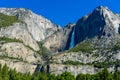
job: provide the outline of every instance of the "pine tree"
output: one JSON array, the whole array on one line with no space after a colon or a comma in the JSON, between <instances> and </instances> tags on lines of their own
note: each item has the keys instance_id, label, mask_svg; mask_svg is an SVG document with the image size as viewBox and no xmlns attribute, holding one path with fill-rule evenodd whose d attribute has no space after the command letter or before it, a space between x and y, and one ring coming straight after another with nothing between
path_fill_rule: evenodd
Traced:
<instances>
[{"instance_id":1,"label":"pine tree","mask_svg":"<svg viewBox=\"0 0 120 80\"><path fill-rule=\"evenodd\" d=\"M79 74L78 76L77 74L76 80L86 80L86 76L83 74Z\"/></svg>"},{"instance_id":2,"label":"pine tree","mask_svg":"<svg viewBox=\"0 0 120 80\"><path fill-rule=\"evenodd\" d=\"M104 71L103 69L100 75L100 79L103 80L113 80L111 75L107 69L105 67Z\"/></svg>"},{"instance_id":3,"label":"pine tree","mask_svg":"<svg viewBox=\"0 0 120 80\"><path fill-rule=\"evenodd\" d=\"M53 74L49 74L48 77L49 80L57 80L57 77Z\"/></svg>"},{"instance_id":4,"label":"pine tree","mask_svg":"<svg viewBox=\"0 0 120 80\"><path fill-rule=\"evenodd\" d=\"M75 77L69 72L63 72L61 75L61 80L75 80Z\"/></svg>"},{"instance_id":5,"label":"pine tree","mask_svg":"<svg viewBox=\"0 0 120 80\"><path fill-rule=\"evenodd\" d=\"M116 71L113 75L113 79L116 80L120 80L120 71Z\"/></svg>"},{"instance_id":6,"label":"pine tree","mask_svg":"<svg viewBox=\"0 0 120 80\"><path fill-rule=\"evenodd\" d=\"M0 80L2 80L2 65L0 63Z\"/></svg>"},{"instance_id":7,"label":"pine tree","mask_svg":"<svg viewBox=\"0 0 120 80\"><path fill-rule=\"evenodd\" d=\"M9 78L8 69L9 69L6 64L5 64L2 69L2 79L5 80L9 80Z\"/></svg>"}]
</instances>

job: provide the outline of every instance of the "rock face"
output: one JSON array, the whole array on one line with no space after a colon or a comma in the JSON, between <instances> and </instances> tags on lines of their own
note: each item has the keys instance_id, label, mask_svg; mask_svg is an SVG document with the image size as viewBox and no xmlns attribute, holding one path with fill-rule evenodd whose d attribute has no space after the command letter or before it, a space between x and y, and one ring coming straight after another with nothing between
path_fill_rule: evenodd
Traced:
<instances>
[{"instance_id":1,"label":"rock face","mask_svg":"<svg viewBox=\"0 0 120 80\"><path fill-rule=\"evenodd\" d=\"M36 14L29 10L22 8L0 8L0 13L9 16L14 16L20 21L12 23L8 26L1 26L1 23L0 26L0 64L6 64L12 69L16 68L16 70L23 73L30 72L31 74L35 71L41 71L42 68L46 70L52 74L60 74L65 71L72 72L75 76L79 74L79 73L88 74L86 73L93 74L99 71L105 67L109 69L109 71L113 72L120 69L120 15L116 14L111 11L106 7L99 6L101 7L98 7L91 13L78 20L79 21L75 24L69 24L62 28L43 17ZM74 48L70 49L71 43L75 43L76 46ZM52 55L48 54L46 55L45 53L47 50L52 53L54 53ZM47 49L44 53L44 46ZM0 24L2 21L1 16L0 18Z\"/></svg>"},{"instance_id":2,"label":"rock face","mask_svg":"<svg viewBox=\"0 0 120 80\"><path fill-rule=\"evenodd\" d=\"M116 14L111 11L106 7L105 7L99 6L101 7L97 7L91 14L87 15L79 20L78 21L76 25L75 32L75 44L76 44L82 41L87 38L93 38L95 36L100 36L98 37L106 36L107 38L111 37L112 38L116 36L116 34L120 33L119 32L120 16L120 15Z\"/></svg>"},{"instance_id":3,"label":"rock face","mask_svg":"<svg viewBox=\"0 0 120 80\"><path fill-rule=\"evenodd\" d=\"M61 28L61 27L52 23L52 22L45 18L39 15L38 15L27 9L21 8L0 8L0 13L3 13L11 16L15 16L22 21L26 23L27 26L25 27L29 30L28 31L31 35L36 41L40 41L44 39L52 34L60 28Z\"/></svg>"},{"instance_id":4,"label":"rock face","mask_svg":"<svg viewBox=\"0 0 120 80\"><path fill-rule=\"evenodd\" d=\"M93 66L95 65L80 64L79 63L77 64L73 64L77 62L84 63L90 63L94 61L94 57L91 56L93 55L89 55L89 56L88 58L87 55L89 54L86 54L82 52L63 52L63 53L55 55L56 56L52 56L52 60L51 58L50 63L51 61L50 66L50 73L53 74L60 74L66 71L69 72L70 72L74 75L76 76L80 73L87 74L94 74L99 70ZM72 63L65 63L68 61L72 61Z\"/></svg>"},{"instance_id":5,"label":"rock face","mask_svg":"<svg viewBox=\"0 0 120 80\"><path fill-rule=\"evenodd\" d=\"M6 56L7 56L20 59L24 61L27 61L29 63L37 63L38 61L42 61L40 57L36 55L38 55L38 54L31 50L27 47L24 47L26 46L21 43L13 42L9 43L4 43L1 48L1 49L6 52L2 53L1 54L1 55Z\"/></svg>"},{"instance_id":6,"label":"rock face","mask_svg":"<svg viewBox=\"0 0 120 80\"><path fill-rule=\"evenodd\" d=\"M116 14L111 11L106 7L99 6L91 13L78 20L78 21L75 26L75 42L76 46L73 48L69 50L53 56L52 57L50 60L51 69L51 73L61 73L65 71L66 70L69 72L74 73L74 75L76 75L80 73L88 73L93 74L97 72L105 67L107 67L110 72L114 72L115 70L119 70L120 64L119 66L120 56L119 58L120 50L120 33L119 29L120 19L120 15L118 14Z\"/></svg>"},{"instance_id":7,"label":"rock face","mask_svg":"<svg viewBox=\"0 0 120 80\"><path fill-rule=\"evenodd\" d=\"M42 59L42 55L40 55L41 49L40 45L37 43L39 42L52 35L52 34L60 29L61 29L61 27L57 25L56 25L47 19L43 17L38 15L27 9L21 8L0 8L0 13L3 14L9 18L9 16L15 16L19 21L20 22L11 23L10 25L6 26L1 26L0 24L0 64L7 64L10 68L14 69L15 67L17 71L24 73L28 72L33 73L36 69L38 66L38 64L42 64L45 62ZM0 22L1 22L4 17L0 17ZM7 25L7 20L6 22ZM4 19L6 20L8 19Z\"/></svg>"},{"instance_id":8,"label":"rock face","mask_svg":"<svg viewBox=\"0 0 120 80\"><path fill-rule=\"evenodd\" d=\"M0 54L0 64L5 65L3 64L7 64L11 69L15 69L14 68L18 71L23 73L30 72L32 74L35 70L37 66L36 64L42 64L43 61L42 60L40 55L32 50L28 47L26 47L23 43L15 42L11 42L7 43L3 43L5 44L1 45Z\"/></svg>"},{"instance_id":9,"label":"rock face","mask_svg":"<svg viewBox=\"0 0 120 80\"><path fill-rule=\"evenodd\" d=\"M61 29L53 34L53 35L50 36L44 40L43 45L44 46L50 51L55 52L59 52L64 50L68 50L70 45L70 40L74 26L76 25L74 24L70 24L66 25L63 29Z\"/></svg>"},{"instance_id":10,"label":"rock face","mask_svg":"<svg viewBox=\"0 0 120 80\"><path fill-rule=\"evenodd\" d=\"M39 50L39 47L37 43L36 44L36 40L34 40L34 39L29 32L25 24L21 23L16 23L10 26L5 28L6 29L1 28L0 35L0 37L5 36L3 37L13 38L14 39L15 38L20 40L23 41L24 44L27 45L28 45L32 48L37 51Z\"/></svg>"},{"instance_id":11,"label":"rock face","mask_svg":"<svg viewBox=\"0 0 120 80\"><path fill-rule=\"evenodd\" d=\"M95 68L93 66L85 65L87 66L81 65L76 66L72 65L70 67L70 65L56 64L50 64L50 70L51 74L57 74L55 75L60 74L61 74L66 71L71 73L76 76L80 73L87 74L95 74L96 72L95 73Z\"/></svg>"},{"instance_id":12,"label":"rock face","mask_svg":"<svg viewBox=\"0 0 120 80\"><path fill-rule=\"evenodd\" d=\"M74 26L76 24L67 24L65 28L61 28L61 27L52 23L52 22L45 18L36 14L31 11L27 9L21 8L0 8L0 13L5 15L8 16L14 16L19 20L21 21L13 23L12 23L8 26L2 27L4 26L0 26L0 63L4 65L5 64L7 64L10 68L14 69L15 67L17 71L24 73L28 72L32 73L39 68L39 69L41 68L37 65L43 65L45 61L43 60L43 56L39 54L39 53L43 52L41 47L38 43L42 42L44 47L45 47L51 52L57 52L69 49L70 44L70 40ZM1 18L0 20L2 20Z\"/></svg>"}]
</instances>

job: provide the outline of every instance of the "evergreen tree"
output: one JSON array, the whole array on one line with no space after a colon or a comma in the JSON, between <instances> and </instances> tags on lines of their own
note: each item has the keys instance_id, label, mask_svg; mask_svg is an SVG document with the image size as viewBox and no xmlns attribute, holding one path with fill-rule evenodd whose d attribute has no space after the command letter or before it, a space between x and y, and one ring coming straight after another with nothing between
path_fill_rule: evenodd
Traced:
<instances>
[{"instance_id":1,"label":"evergreen tree","mask_svg":"<svg viewBox=\"0 0 120 80\"><path fill-rule=\"evenodd\" d=\"M6 64L5 64L2 69L2 79L5 80L9 80L9 78L8 69L9 69Z\"/></svg>"},{"instance_id":2,"label":"evergreen tree","mask_svg":"<svg viewBox=\"0 0 120 80\"><path fill-rule=\"evenodd\" d=\"M58 77L59 80L75 80L75 77L69 72L65 72L61 74L60 78Z\"/></svg>"},{"instance_id":3,"label":"evergreen tree","mask_svg":"<svg viewBox=\"0 0 120 80\"><path fill-rule=\"evenodd\" d=\"M44 74L39 74L39 80L48 80L47 74L46 74L42 73Z\"/></svg>"},{"instance_id":4,"label":"evergreen tree","mask_svg":"<svg viewBox=\"0 0 120 80\"><path fill-rule=\"evenodd\" d=\"M24 73L25 80L31 80L31 76L30 73L26 73L25 75Z\"/></svg>"},{"instance_id":5,"label":"evergreen tree","mask_svg":"<svg viewBox=\"0 0 120 80\"><path fill-rule=\"evenodd\" d=\"M14 69L14 70L11 69L9 70L6 64L2 67L0 64L0 80L116 80L120 80L120 71L116 71L113 75L110 73L109 72L107 69L103 69L103 70L97 73L92 75L88 74L81 74L77 75L76 79L75 78L71 73L67 72L65 72L60 75L54 76L56 75L43 73L37 72L36 72L32 75L30 75L30 73L23 74L18 72Z\"/></svg>"},{"instance_id":6,"label":"evergreen tree","mask_svg":"<svg viewBox=\"0 0 120 80\"><path fill-rule=\"evenodd\" d=\"M2 80L2 65L0 63L0 80Z\"/></svg>"},{"instance_id":7,"label":"evergreen tree","mask_svg":"<svg viewBox=\"0 0 120 80\"><path fill-rule=\"evenodd\" d=\"M120 80L120 71L116 71L113 75L113 79L116 80Z\"/></svg>"},{"instance_id":8,"label":"evergreen tree","mask_svg":"<svg viewBox=\"0 0 120 80\"><path fill-rule=\"evenodd\" d=\"M86 76L83 74L79 74L78 76L77 74L76 80L86 80Z\"/></svg>"},{"instance_id":9,"label":"evergreen tree","mask_svg":"<svg viewBox=\"0 0 120 80\"><path fill-rule=\"evenodd\" d=\"M16 77L17 73L15 69L13 70L10 69L9 72L9 76L10 78L8 79L12 80L16 80Z\"/></svg>"},{"instance_id":10,"label":"evergreen tree","mask_svg":"<svg viewBox=\"0 0 120 80\"><path fill-rule=\"evenodd\" d=\"M49 74L48 76L48 80L57 80L57 77L53 74Z\"/></svg>"},{"instance_id":11,"label":"evergreen tree","mask_svg":"<svg viewBox=\"0 0 120 80\"><path fill-rule=\"evenodd\" d=\"M105 68L106 69L102 70L103 71L99 73L100 75L100 79L103 80L113 80L111 75L107 69Z\"/></svg>"}]
</instances>

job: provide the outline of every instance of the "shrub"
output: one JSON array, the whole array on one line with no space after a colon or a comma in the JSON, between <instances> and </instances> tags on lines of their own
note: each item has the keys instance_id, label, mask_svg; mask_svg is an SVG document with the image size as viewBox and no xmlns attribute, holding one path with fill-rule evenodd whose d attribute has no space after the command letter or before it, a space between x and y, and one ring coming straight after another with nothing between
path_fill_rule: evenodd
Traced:
<instances>
[{"instance_id":1,"label":"shrub","mask_svg":"<svg viewBox=\"0 0 120 80\"><path fill-rule=\"evenodd\" d=\"M84 41L75 46L75 47L69 50L72 52L77 52L81 51L84 52L89 52L90 53L95 49L91 46L93 45L91 41L89 40L85 40L87 41Z\"/></svg>"},{"instance_id":2,"label":"shrub","mask_svg":"<svg viewBox=\"0 0 120 80\"><path fill-rule=\"evenodd\" d=\"M4 43L11 42L18 42L22 43L23 42L19 40L14 38L14 39L9 38L5 37L0 37L0 41L4 41Z\"/></svg>"},{"instance_id":3,"label":"shrub","mask_svg":"<svg viewBox=\"0 0 120 80\"><path fill-rule=\"evenodd\" d=\"M21 21L16 18L18 17L13 16L9 16L2 13L0 13L0 28L9 26L16 22L20 22Z\"/></svg>"},{"instance_id":4,"label":"shrub","mask_svg":"<svg viewBox=\"0 0 120 80\"><path fill-rule=\"evenodd\" d=\"M81 65L79 64L84 65L84 63L81 63L77 61L73 61L70 60L63 62L63 64L70 65Z\"/></svg>"}]
</instances>

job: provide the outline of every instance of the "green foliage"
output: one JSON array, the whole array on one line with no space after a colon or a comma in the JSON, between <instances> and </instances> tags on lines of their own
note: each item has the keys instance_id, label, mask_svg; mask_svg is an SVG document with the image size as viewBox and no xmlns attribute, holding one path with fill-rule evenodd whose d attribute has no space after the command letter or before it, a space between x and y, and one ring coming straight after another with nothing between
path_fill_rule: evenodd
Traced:
<instances>
[{"instance_id":1,"label":"green foliage","mask_svg":"<svg viewBox=\"0 0 120 80\"><path fill-rule=\"evenodd\" d=\"M117 79L113 79L112 73L111 75L108 70L106 68L101 71L93 75L87 74L79 74L76 78L76 80L117 80ZM119 80L120 79L118 79L118 80Z\"/></svg>"},{"instance_id":2,"label":"green foliage","mask_svg":"<svg viewBox=\"0 0 120 80\"><path fill-rule=\"evenodd\" d=\"M98 51L103 50L108 50L113 51L120 50L120 41L119 40L117 41L116 39L116 43L110 43L109 46L104 46L104 47L99 44L102 44L98 41L99 42L95 41L94 42L94 38L90 39L87 39L83 41L78 44L73 48L68 51L73 52L77 52L82 51L83 52L92 53L94 49L95 50L100 50Z\"/></svg>"},{"instance_id":3,"label":"green foliage","mask_svg":"<svg viewBox=\"0 0 120 80\"><path fill-rule=\"evenodd\" d=\"M6 64L5 64L2 69L2 79L5 80L9 80L9 78L8 69L9 69Z\"/></svg>"},{"instance_id":4,"label":"green foliage","mask_svg":"<svg viewBox=\"0 0 120 80\"><path fill-rule=\"evenodd\" d=\"M63 64L70 65L93 65L90 63L85 63L87 64L83 63L82 63L78 61L73 61L70 60L63 62Z\"/></svg>"},{"instance_id":5,"label":"green foliage","mask_svg":"<svg viewBox=\"0 0 120 80\"><path fill-rule=\"evenodd\" d=\"M117 44L116 46L115 44L111 50L113 51L120 50L120 43L119 45Z\"/></svg>"},{"instance_id":6,"label":"green foliage","mask_svg":"<svg viewBox=\"0 0 120 80\"><path fill-rule=\"evenodd\" d=\"M106 68L105 68L100 72L98 74L101 80L113 80L112 77L112 76Z\"/></svg>"},{"instance_id":7,"label":"green foliage","mask_svg":"<svg viewBox=\"0 0 120 80\"><path fill-rule=\"evenodd\" d=\"M54 76L56 75L51 74L36 72L32 75L30 73L22 74L18 72L14 69L14 70L9 69L6 64L2 67L0 64L0 80L116 80L120 80L120 71L117 71L114 73L113 74L111 73L105 68L99 72L95 74L89 75L91 74L81 74L81 73L76 76L76 79L75 78L70 72L64 72L60 75Z\"/></svg>"},{"instance_id":8,"label":"green foliage","mask_svg":"<svg viewBox=\"0 0 120 80\"><path fill-rule=\"evenodd\" d=\"M120 60L115 60L117 61L113 61L103 62L95 62L93 63L94 67L101 68L107 68L113 65L115 65L120 66Z\"/></svg>"},{"instance_id":9,"label":"green foliage","mask_svg":"<svg viewBox=\"0 0 120 80\"><path fill-rule=\"evenodd\" d=\"M48 80L49 78L48 74L37 72L36 72L31 76L33 77L32 80Z\"/></svg>"},{"instance_id":10,"label":"green foliage","mask_svg":"<svg viewBox=\"0 0 120 80\"><path fill-rule=\"evenodd\" d=\"M0 59L8 58L11 59L15 59L20 61L24 61L23 60L22 58L18 58L12 57L6 55L2 55L1 57L0 55Z\"/></svg>"},{"instance_id":11,"label":"green foliage","mask_svg":"<svg viewBox=\"0 0 120 80\"><path fill-rule=\"evenodd\" d=\"M81 65L79 64L84 65L84 63L81 63L77 61L73 61L70 60L63 62L63 64L70 65Z\"/></svg>"},{"instance_id":12,"label":"green foliage","mask_svg":"<svg viewBox=\"0 0 120 80\"><path fill-rule=\"evenodd\" d=\"M106 68L110 65L112 64L109 62L95 62L94 65L94 67L101 68Z\"/></svg>"},{"instance_id":13,"label":"green foliage","mask_svg":"<svg viewBox=\"0 0 120 80\"><path fill-rule=\"evenodd\" d=\"M72 74L68 72L65 72L63 73L59 76L57 76L57 80L75 80L75 78Z\"/></svg>"},{"instance_id":14,"label":"green foliage","mask_svg":"<svg viewBox=\"0 0 120 80\"><path fill-rule=\"evenodd\" d=\"M4 42L2 43L13 42L18 42L22 43L23 42L19 40L14 38L14 39L9 38L5 37L0 37L0 41Z\"/></svg>"},{"instance_id":15,"label":"green foliage","mask_svg":"<svg viewBox=\"0 0 120 80\"><path fill-rule=\"evenodd\" d=\"M49 74L48 76L48 80L57 80L56 76L53 74Z\"/></svg>"},{"instance_id":16,"label":"green foliage","mask_svg":"<svg viewBox=\"0 0 120 80\"><path fill-rule=\"evenodd\" d=\"M16 18L18 17L13 16L9 16L2 13L0 13L0 28L9 26L16 22L20 22L21 21Z\"/></svg>"},{"instance_id":17,"label":"green foliage","mask_svg":"<svg viewBox=\"0 0 120 80\"><path fill-rule=\"evenodd\" d=\"M36 72L32 75L29 74L31 73L22 74L18 72L14 69L14 70L9 69L6 64L5 64L2 68L0 64L0 80L75 80L75 78L72 74L71 76L71 73L67 72L65 72L60 75L56 76L52 74L43 73L37 72Z\"/></svg>"},{"instance_id":18,"label":"green foliage","mask_svg":"<svg viewBox=\"0 0 120 80\"><path fill-rule=\"evenodd\" d=\"M113 79L116 80L120 80L120 71L116 71L113 75Z\"/></svg>"},{"instance_id":19,"label":"green foliage","mask_svg":"<svg viewBox=\"0 0 120 80\"><path fill-rule=\"evenodd\" d=\"M86 80L86 75L84 74L79 74L78 76L77 74L76 80Z\"/></svg>"},{"instance_id":20,"label":"green foliage","mask_svg":"<svg viewBox=\"0 0 120 80\"><path fill-rule=\"evenodd\" d=\"M118 42L114 45L112 45L111 51L113 51L120 50L120 41L119 40L115 41Z\"/></svg>"},{"instance_id":21,"label":"green foliage","mask_svg":"<svg viewBox=\"0 0 120 80\"><path fill-rule=\"evenodd\" d=\"M43 46L42 42L37 42L39 46L40 50L36 52L43 56L43 58L47 59L48 57L49 51Z\"/></svg>"},{"instance_id":22,"label":"green foliage","mask_svg":"<svg viewBox=\"0 0 120 80\"><path fill-rule=\"evenodd\" d=\"M26 45L23 43L24 42L20 40L15 38L14 39L6 37L0 37L0 43L5 44L3 43L13 42L17 42L21 43L26 47L34 51L35 51L33 48L28 45Z\"/></svg>"},{"instance_id":23,"label":"green foliage","mask_svg":"<svg viewBox=\"0 0 120 80\"><path fill-rule=\"evenodd\" d=\"M93 46L92 42L89 40L85 40L87 41L84 41L75 46L75 47L69 50L72 52L77 52L81 51L84 52L89 52L90 53L95 49L91 46Z\"/></svg>"},{"instance_id":24,"label":"green foliage","mask_svg":"<svg viewBox=\"0 0 120 80\"><path fill-rule=\"evenodd\" d=\"M89 74L79 74L76 78L76 80L93 80L93 76Z\"/></svg>"}]
</instances>

